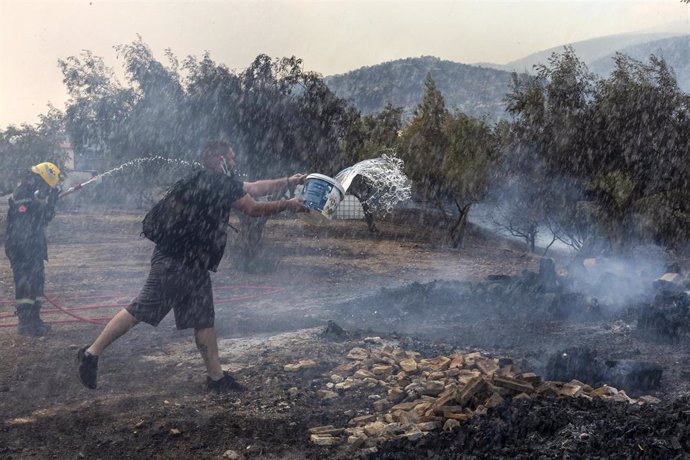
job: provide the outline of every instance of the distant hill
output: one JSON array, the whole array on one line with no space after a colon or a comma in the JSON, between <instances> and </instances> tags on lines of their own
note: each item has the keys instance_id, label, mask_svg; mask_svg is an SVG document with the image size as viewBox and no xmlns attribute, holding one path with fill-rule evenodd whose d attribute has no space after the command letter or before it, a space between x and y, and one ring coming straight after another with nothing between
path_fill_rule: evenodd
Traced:
<instances>
[{"instance_id":1,"label":"distant hill","mask_svg":"<svg viewBox=\"0 0 690 460\"><path fill-rule=\"evenodd\" d=\"M506 118L504 98L510 89L511 73L505 71L442 60L435 57L424 57L403 59L357 69L344 74L324 77L326 84L338 96L350 101L364 114L379 112L387 103L404 108L405 116L409 117L417 105L421 102L424 92L424 84L427 74L431 73L432 77L445 99L447 108L451 110L456 109L474 117L487 117L490 121Z\"/></svg>"},{"instance_id":2,"label":"distant hill","mask_svg":"<svg viewBox=\"0 0 690 460\"><path fill-rule=\"evenodd\" d=\"M324 77L326 84L340 97L350 101L364 114L379 112L388 103L404 108L404 117L408 119L423 97L425 77L430 73L445 98L447 109L456 109L474 117L484 117L493 122L507 117L505 110L505 96L510 90L512 71L531 73L535 64L546 63L553 52L562 52L564 45L535 53L505 65L484 63L471 65L444 60L430 56L397 60L358 69L342 74ZM615 52L619 51L643 62L647 62L651 53L663 58L674 70L681 89L690 93L690 35L679 34L674 31L618 35L592 39L571 44L577 55L595 73L603 77L608 76L612 69Z\"/></svg>"},{"instance_id":3,"label":"distant hill","mask_svg":"<svg viewBox=\"0 0 690 460\"><path fill-rule=\"evenodd\" d=\"M520 59L512 61L504 65L493 65L493 67L503 70L531 73L533 72L533 67L538 64L547 64L550 56L555 52L559 53L563 51L564 46L569 45L573 48L579 58L588 65L593 62L611 55L617 51L640 44L647 43L679 35L679 34L671 32L661 32L659 33L649 33L623 34L601 37L577 42L569 43L531 54Z\"/></svg>"},{"instance_id":4,"label":"distant hill","mask_svg":"<svg viewBox=\"0 0 690 460\"><path fill-rule=\"evenodd\" d=\"M662 39L623 48L620 52L640 61L647 62L652 54L665 60L674 70L679 87L684 91L690 93L690 35ZM589 63L590 70L601 76L608 76L614 67L614 52Z\"/></svg>"}]
</instances>

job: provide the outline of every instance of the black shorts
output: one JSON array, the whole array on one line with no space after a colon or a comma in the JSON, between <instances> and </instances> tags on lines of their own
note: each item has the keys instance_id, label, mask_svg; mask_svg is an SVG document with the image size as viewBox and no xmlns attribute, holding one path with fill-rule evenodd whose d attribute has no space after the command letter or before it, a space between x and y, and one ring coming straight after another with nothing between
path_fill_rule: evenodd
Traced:
<instances>
[{"instance_id":1,"label":"black shorts","mask_svg":"<svg viewBox=\"0 0 690 460\"><path fill-rule=\"evenodd\" d=\"M184 264L179 260L166 255L156 248L151 259L151 268L144 286L135 300L127 307L127 311L139 320L155 326L173 309L177 329L183 329L191 328L200 329L213 327L215 317L211 279L208 271L200 268L193 268Z\"/></svg>"},{"instance_id":2,"label":"black shorts","mask_svg":"<svg viewBox=\"0 0 690 460\"><path fill-rule=\"evenodd\" d=\"M18 251L7 251L6 253L9 259L12 270L15 287L15 299L36 299L44 294L45 272L43 258L34 256L28 257L23 253Z\"/></svg>"}]
</instances>

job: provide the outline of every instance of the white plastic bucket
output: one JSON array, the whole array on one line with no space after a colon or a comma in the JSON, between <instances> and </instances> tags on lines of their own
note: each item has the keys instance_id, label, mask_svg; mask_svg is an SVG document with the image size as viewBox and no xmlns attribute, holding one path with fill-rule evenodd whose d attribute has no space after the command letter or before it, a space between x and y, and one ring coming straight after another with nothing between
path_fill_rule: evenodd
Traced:
<instances>
[{"instance_id":1,"label":"white plastic bucket","mask_svg":"<svg viewBox=\"0 0 690 460\"><path fill-rule=\"evenodd\" d=\"M309 213L303 213L306 218L316 222L328 220L332 219L340 202L344 199L345 191L339 183L330 177L320 174L313 173L307 176L304 182L301 194L304 206L309 209Z\"/></svg>"}]
</instances>

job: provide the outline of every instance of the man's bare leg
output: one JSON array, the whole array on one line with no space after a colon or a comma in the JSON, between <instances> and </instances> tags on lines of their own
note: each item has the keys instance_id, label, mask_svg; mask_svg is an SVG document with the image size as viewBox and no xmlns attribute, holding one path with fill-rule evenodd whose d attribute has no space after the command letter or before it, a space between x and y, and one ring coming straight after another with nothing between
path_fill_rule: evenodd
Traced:
<instances>
[{"instance_id":1,"label":"man's bare leg","mask_svg":"<svg viewBox=\"0 0 690 460\"><path fill-rule=\"evenodd\" d=\"M209 377L214 380L220 379L224 375L220 364L218 348L217 337L214 326L210 328L195 329L195 341L204 362L206 366Z\"/></svg>"},{"instance_id":2,"label":"man's bare leg","mask_svg":"<svg viewBox=\"0 0 690 460\"><path fill-rule=\"evenodd\" d=\"M103 330L96 339L85 351L92 355L98 356L112 343L117 339L123 335L140 322L125 309L122 309L109 321Z\"/></svg>"}]
</instances>

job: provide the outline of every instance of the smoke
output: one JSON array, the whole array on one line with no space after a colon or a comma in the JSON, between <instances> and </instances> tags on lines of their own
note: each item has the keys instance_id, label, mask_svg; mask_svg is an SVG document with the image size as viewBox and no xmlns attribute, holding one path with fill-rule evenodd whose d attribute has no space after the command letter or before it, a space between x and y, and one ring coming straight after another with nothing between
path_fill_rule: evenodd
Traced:
<instances>
[{"instance_id":1,"label":"smoke","mask_svg":"<svg viewBox=\"0 0 690 460\"><path fill-rule=\"evenodd\" d=\"M671 262L669 255L661 247L650 245L646 246L638 246L630 250L627 255L609 256L604 255L585 259L576 259L569 265L567 274L571 291L585 293L595 298L611 312L616 312L637 303L649 301L655 294L656 290L654 286L655 281L669 270L669 266Z\"/></svg>"}]
</instances>

